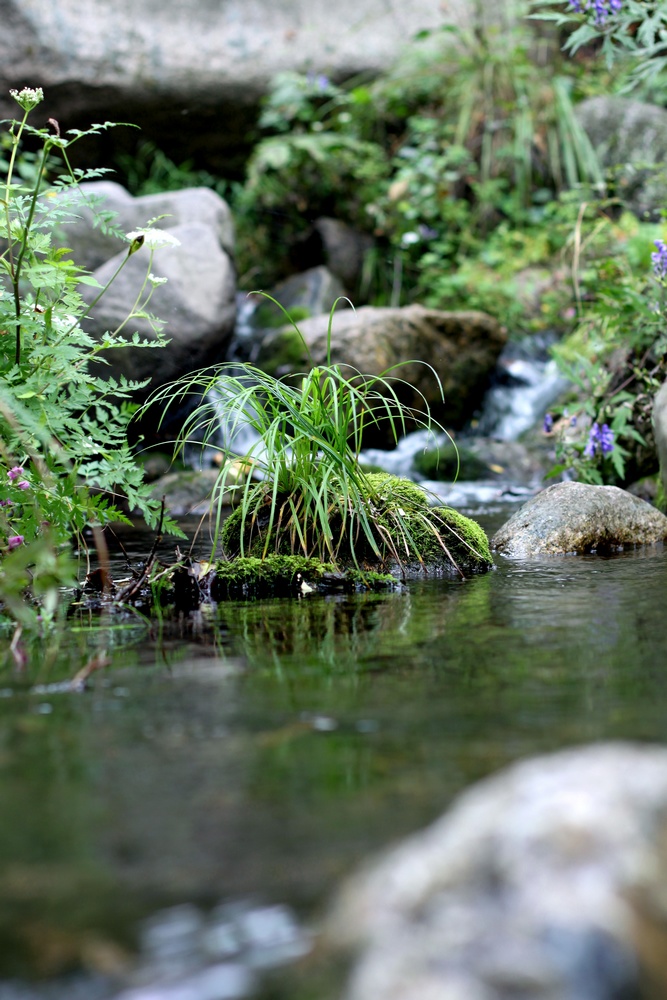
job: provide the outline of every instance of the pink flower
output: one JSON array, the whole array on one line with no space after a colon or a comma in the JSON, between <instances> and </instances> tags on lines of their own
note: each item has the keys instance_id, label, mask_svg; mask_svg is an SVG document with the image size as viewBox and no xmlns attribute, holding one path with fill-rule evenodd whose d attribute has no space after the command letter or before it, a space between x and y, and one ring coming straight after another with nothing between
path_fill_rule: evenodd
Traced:
<instances>
[{"instance_id":1,"label":"pink flower","mask_svg":"<svg viewBox=\"0 0 667 1000\"><path fill-rule=\"evenodd\" d=\"M30 483L26 480L22 480L24 481L21 481L16 484L19 489L24 490L25 490L30 488Z\"/></svg>"},{"instance_id":2,"label":"pink flower","mask_svg":"<svg viewBox=\"0 0 667 1000\"><path fill-rule=\"evenodd\" d=\"M8 476L11 482L15 480L21 475L23 475L24 471L23 466L15 466L7 472Z\"/></svg>"},{"instance_id":3,"label":"pink flower","mask_svg":"<svg viewBox=\"0 0 667 1000\"><path fill-rule=\"evenodd\" d=\"M18 547L23 544L24 540L24 536L20 535L8 537L7 546L10 551Z\"/></svg>"}]
</instances>

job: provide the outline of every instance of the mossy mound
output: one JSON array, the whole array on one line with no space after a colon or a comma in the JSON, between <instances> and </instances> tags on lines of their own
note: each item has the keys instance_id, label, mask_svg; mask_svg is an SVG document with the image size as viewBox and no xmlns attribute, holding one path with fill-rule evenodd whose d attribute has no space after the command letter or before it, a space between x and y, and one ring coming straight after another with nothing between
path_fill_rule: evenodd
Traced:
<instances>
[{"instance_id":1,"label":"mossy mound","mask_svg":"<svg viewBox=\"0 0 667 1000\"><path fill-rule=\"evenodd\" d=\"M273 596L298 596L314 591L329 593L338 591L353 592L359 589L384 590L397 586L395 578L389 574L372 573L362 574L352 567L340 572L333 564L322 562L316 558L294 555L274 555L261 558L253 556L238 557L229 561L221 560L216 562L208 586L210 596L213 601L238 598L251 598Z\"/></svg>"},{"instance_id":2,"label":"mossy mound","mask_svg":"<svg viewBox=\"0 0 667 1000\"><path fill-rule=\"evenodd\" d=\"M427 492L412 481L381 472L364 476L368 486L367 509L373 528L373 544L360 533L352 541L341 528L335 555L322 551L316 554L335 564L336 571L346 573L356 570L365 578L372 573L389 573L396 577L439 576L467 576L490 569L493 564L486 534L477 523L448 507L432 507ZM265 562L267 553L293 558L295 534L288 522L280 524L279 530L274 526L268 539L269 505L261 503L268 495L265 484L257 484L255 515L248 515L244 521L241 506L233 511L223 526L222 539L223 547L232 567L241 555ZM331 525L336 538L336 524L332 517ZM317 539L313 539L313 549L317 552Z\"/></svg>"},{"instance_id":3,"label":"mossy mound","mask_svg":"<svg viewBox=\"0 0 667 1000\"><path fill-rule=\"evenodd\" d=\"M493 564L487 536L482 528L473 520L446 506L432 506L427 492L412 481L384 473L373 473L366 477L381 501L379 522L389 528L393 527L391 516L394 511L404 512L410 525L415 547L406 562L422 561L427 575L430 567L457 571L465 575L487 571Z\"/></svg>"}]
</instances>

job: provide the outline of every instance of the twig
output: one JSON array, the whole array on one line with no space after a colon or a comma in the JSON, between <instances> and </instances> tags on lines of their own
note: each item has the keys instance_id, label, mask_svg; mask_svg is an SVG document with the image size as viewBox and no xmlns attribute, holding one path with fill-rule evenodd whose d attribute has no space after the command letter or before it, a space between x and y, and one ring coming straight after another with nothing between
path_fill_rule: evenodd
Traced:
<instances>
[{"instance_id":1,"label":"twig","mask_svg":"<svg viewBox=\"0 0 667 1000\"><path fill-rule=\"evenodd\" d=\"M125 603L131 599L140 589L146 582L155 563L157 550L163 538L162 532L165 507L165 497L163 496L161 502L160 515L156 533L152 548L140 574L119 593L116 599L117 603Z\"/></svg>"}]
</instances>

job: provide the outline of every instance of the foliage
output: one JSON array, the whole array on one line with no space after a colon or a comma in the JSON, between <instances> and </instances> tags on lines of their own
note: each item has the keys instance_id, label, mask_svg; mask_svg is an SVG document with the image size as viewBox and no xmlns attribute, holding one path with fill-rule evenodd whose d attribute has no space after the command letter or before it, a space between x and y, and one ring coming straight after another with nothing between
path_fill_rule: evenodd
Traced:
<instances>
[{"instance_id":1,"label":"foliage","mask_svg":"<svg viewBox=\"0 0 667 1000\"><path fill-rule=\"evenodd\" d=\"M561 369L579 390L555 426L557 463L550 475L574 474L581 480L596 483L624 483L655 470L655 451L652 441L651 412L654 395L667 373L666 299L667 253L660 228L643 226L626 214L617 219L617 206L599 203L592 208L593 219L586 224L590 210L583 204L575 234L573 273L579 322L573 336L554 352ZM560 26L578 25L565 41L565 49L572 54L596 41L610 66L621 56L632 55L636 66L629 74L627 88L652 79L665 64L661 56L667 35L667 4L663 1L638 3L633 0L572 0L567 4L534 0L535 17L551 20ZM548 414L545 428L550 434L552 417Z\"/></svg>"},{"instance_id":2,"label":"foliage","mask_svg":"<svg viewBox=\"0 0 667 1000\"><path fill-rule=\"evenodd\" d=\"M136 196L158 193L165 191L175 191L190 187L210 187L223 197L227 196L229 185L206 170L196 168L192 159L185 160L178 164L173 161L150 140L142 140L133 155L124 154L118 157L118 168L124 175L127 188Z\"/></svg>"},{"instance_id":3,"label":"foliage","mask_svg":"<svg viewBox=\"0 0 667 1000\"><path fill-rule=\"evenodd\" d=\"M99 134L111 124L94 125L85 132L72 130L61 137L57 122L50 122L51 129L35 129L28 124L29 113L43 98L41 90L12 91L24 116L10 123L3 141L0 228L3 247L0 260L0 480L4 483L0 505L0 549L3 553L0 595L15 616L20 617L17 595L31 578L33 594L39 598L45 576L64 582L72 580L72 567L60 553L73 536L82 544L84 528L127 519L117 500L140 512L150 525L155 525L161 508L142 481L141 471L129 449L126 430L133 411L130 394L142 383L102 376L105 352L127 346L161 346L165 340L146 341L115 329L97 341L84 330L84 319L106 290L69 258L70 250L55 243L54 228L73 217L79 182L100 172L71 169L68 149L83 137ZM146 309L156 283L151 274L152 248L143 287L129 318L148 315ZM131 235L126 260L158 235L151 228ZM22 164L20 153L26 136L40 147L40 155ZM99 289L90 306L81 297L81 284ZM47 169L57 160L65 171L49 183ZM42 617L54 611L52 596L42 602Z\"/></svg>"},{"instance_id":4,"label":"foliage","mask_svg":"<svg viewBox=\"0 0 667 1000\"><path fill-rule=\"evenodd\" d=\"M196 373L155 393L148 405L158 402L170 406L190 398L198 402L182 428L178 449L192 443L215 446L221 406L228 422L230 442L241 425L251 426L258 438L244 457L261 481L249 477L238 489L238 511L222 526L221 502L237 460L230 444L222 449L222 462L214 499L217 515L214 531L214 546L220 538L232 555L267 557L270 553L299 554L336 565L359 564L366 558L381 562L389 556L397 563L422 560L422 536L425 529L447 556L442 517L430 514L423 492L403 495L393 503L393 492L363 472L357 463L365 426L387 422L395 442L405 432L407 421L426 427L433 425L427 402L419 413L401 403L397 394L401 364L377 376L364 375L351 367L331 364L332 310L328 329L327 362L288 380L277 379L250 364L224 364L212 370Z\"/></svg>"},{"instance_id":5,"label":"foliage","mask_svg":"<svg viewBox=\"0 0 667 1000\"><path fill-rule=\"evenodd\" d=\"M342 89L324 76L283 73L277 75L258 124L268 133L256 146L247 165L246 181L243 188L234 192L234 207L239 226L239 267L242 281L256 280L259 259L267 262L261 276L263 283L272 283L289 269L289 252L299 238L306 236L313 221L321 216L336 216L366 231L373 225L365 207L373 202L388 174L387 158L381 145L370 137L371 96L367 86L356 84Z\"/></svg>"},{"instance_id":6,"label":"foliage","mask_svg":"<svg viewBox=\"0 0 667 1000\"><path fill-rule=\"evenodd\" d=\"M632 58L632 67L625 88L629 90L640 84L649 84L661 76L667 67L667 3L663 0L592 0L571 0L567 3L551 0L532 0L533 18L550 21L562 28L574 28L568 35L564 45L564 50L573 55L583 48L592 45L599 48L609 68L620 59L627 62Z\"/></svg>"},{"instance_id":7,"label":"foliage","mask_svg":"<svg viewBox=\"0 0 667 1000\"><path fill-rule=\"evenodd\" d=\"M558 55L549 39L539 40L519 21L495 26L479 5L469 29L448 24L438 31L424 32L407 49L410 55L388 75L370 83L335 84L322 75L289 73L277 75L258 124L267 132L249 159L246 183L231 195L238 224L241 283L271 285L292 266L291 254L318 216L331 215L376 238L376 248L368 253L362 282L355 292L362 300L398 305L416 298L433 306L456 307L477 284L478 275L458 275L459 268L477 261L488 250L487 241L500 225L505 233L544 228L546 206L558 192L577 184L600 187L604 181L595 155L574 114L575 77L558 64ZM515 320L520 311L510 281L500 296L502 317ZM471 305L488 308L493 302L491 286Z\"/></svg>"},{"instance_id":8,"label":"foliage","mask_svg":"<svg viewBox=\"0 0 667 1000\"><path fill-rule=\"evenodd\" d=\"M627 213L616 220L607 214L605 205L593 205L581 214L580 250L575 285L579 308L578 322L573 334L552 350L560 369L576 388L570 399L554 410L557 463L550 473L551 477L568 471L584 482L622 484L652 471L651 414L653 395L667 375L667 294L664 275L651 259L661 227L641 224ZM610 428L612 448L596 447L596 428Z\"/></svg>"}]
</instances>

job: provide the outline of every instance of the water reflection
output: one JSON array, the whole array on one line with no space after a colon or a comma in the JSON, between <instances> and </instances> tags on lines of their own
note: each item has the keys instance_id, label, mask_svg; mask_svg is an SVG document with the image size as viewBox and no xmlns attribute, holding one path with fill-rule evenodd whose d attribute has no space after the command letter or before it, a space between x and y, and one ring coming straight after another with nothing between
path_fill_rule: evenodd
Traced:
<instances>
[{"instance_id":1,"label":"water reflection","mask_svg":"<svg viewBox=\"0 0 667 1000\"><path fill-rule=\"evenodd\" d=\"M324 903L339 879L365 855L439 815L462 787L516 758L578 742L612 737L664 740L667 553L649 550L617 556L499 562L496 572L463 583L440 580L413 584L403 593L228 604L196 615L150 623L132 616L79 620L55 641L33 643L23 667L4 649L0 663L0 996L75 997L73 982L56 990L57 977L84 968L89 1000L140 987L122 983L147 947L140 929L158 910L194 906L204 927L213 926L216 907L237 901L241 912L284 905L305 920ZM80 690L69 681L102 652L108 662L90 673ZM184 948L200 973L220 961L202 958L199 945ZM47 981L21 994L8 978L36 976ZM233 960L248 972L251 962L241 953Z\"/></svg>"}]
</instances>

